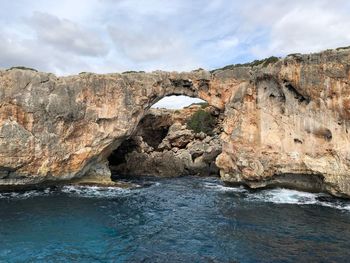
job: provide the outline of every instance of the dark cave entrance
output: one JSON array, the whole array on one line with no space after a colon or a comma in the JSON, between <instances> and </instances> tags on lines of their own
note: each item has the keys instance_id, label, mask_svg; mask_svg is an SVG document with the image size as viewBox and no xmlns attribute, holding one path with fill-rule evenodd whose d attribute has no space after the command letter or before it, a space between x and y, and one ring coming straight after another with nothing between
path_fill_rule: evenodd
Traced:
<instances>
[{"instance_id":1,"label":"dark cave entrance","mask_svg":"<svg viewBox=\"0 0 350 263\"><path fill-rule=\"evenodd\" d=\"M146 114L144 118L141 120L136 129L136 133L126 140L115 150L111 154L108 159L110 167L114 167L120 165L126 162L126 158L127 154L135 150L137 151L141 151L140 147L140 136L144 142L155 150L157 148L168 133L169 128L171 125L170 116L165 115L162 119L160 116L156 116L152 114Z\"/></svg>"}]
</instances>

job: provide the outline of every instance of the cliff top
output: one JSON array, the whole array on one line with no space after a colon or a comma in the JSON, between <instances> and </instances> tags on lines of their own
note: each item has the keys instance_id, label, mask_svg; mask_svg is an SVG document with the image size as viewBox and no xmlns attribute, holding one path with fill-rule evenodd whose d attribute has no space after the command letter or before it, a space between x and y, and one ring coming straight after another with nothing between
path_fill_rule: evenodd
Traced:
<instances>
[{"instance_id":1,"label":"cliff top","mask_svg":"<svg viewBox=\"0 0 350 263\"><path fill-rule=\"evenodd\" d=\"M170 72L166 71L158 70L150 72L140 71L127 71L120 73L111 73L99 74L91 72L81 72L78 74L68 75L63 78L72 77L88 75L110 75L114 76L118 75L135 76L148 74L146 75L178 75L201 76L205 79L212 75L216 75L220 72L225 71L231 71L233 70L238 72L243 70L244 71L258 69L267 68L276 64L281 64L290 62L295 61L301 63L312 63L310 64L325 62L330 60L337 61L337 57L342 57L350 55L350 46L346 47L340 47L333 49L329 49L319 52L305 54L297 53L289 54L284 58L273 56L264 59L251 61L251 62L227 65L221 68L215 69L208 71L204 69L200 68L189 72L180 72L174 71ZM21 70L30 71L38 73L44 73L30 67L20 66L16 66L6 69L0 69L0 74L10 71ZM55 77L57 77L55 74L47 73Z\"/></svg>"}]
</instances>

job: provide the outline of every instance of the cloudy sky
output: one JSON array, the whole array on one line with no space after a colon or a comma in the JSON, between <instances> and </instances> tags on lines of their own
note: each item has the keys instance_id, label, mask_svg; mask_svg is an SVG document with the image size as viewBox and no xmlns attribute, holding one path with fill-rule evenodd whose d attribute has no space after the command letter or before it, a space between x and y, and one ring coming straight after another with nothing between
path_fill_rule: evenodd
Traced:
<instances>
[{"instance_id":1,"label":"cloudy sky","mask_svg":"<svg viewBox=\"0 0 350 263\"><path fill-rule=\"evenodd\" d=\"M181 71L199 68L211 69L234 63L245 62L272 55L279 56L297 52L312 52L324 49L350 45L350 0L240 0L113 0L15 0L11 1L0 0L0 69L18 65L33 67L42 71L49 71L61 75L75 74L84 71L103 73L108 72L120 72L128 70L140 70L151 71L156 69Z\"/></svg>"}]
</instances>

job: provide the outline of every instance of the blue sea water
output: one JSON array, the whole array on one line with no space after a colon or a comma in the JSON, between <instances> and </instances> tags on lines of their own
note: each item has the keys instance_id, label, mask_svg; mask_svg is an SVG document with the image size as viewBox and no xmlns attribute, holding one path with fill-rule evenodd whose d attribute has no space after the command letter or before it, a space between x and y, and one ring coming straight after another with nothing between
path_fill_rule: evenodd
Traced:
<instances>
[{"instance_id":1,"label":"blue sea water","mask_svg":"<svg viewBox=\"0 0 350 263\"><path fill-rule=\"evenodd\" d=\"M324 194L315 194L283 189L249 191L240 187L234 188L226 187L216 178L183 177L174 179L157 179L147 178L137 181L140 187L130 189L66 186L56 189L36 190L18 193L0 193L0 262L350 262L350 202L331 198Z\"/></svg>"}]
</instances>

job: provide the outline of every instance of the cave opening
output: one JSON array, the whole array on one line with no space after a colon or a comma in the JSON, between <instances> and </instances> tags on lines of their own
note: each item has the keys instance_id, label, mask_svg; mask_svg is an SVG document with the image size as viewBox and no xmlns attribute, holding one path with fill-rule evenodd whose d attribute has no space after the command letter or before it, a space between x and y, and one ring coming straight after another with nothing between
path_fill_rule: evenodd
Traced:
<instances>
[{"instance_id":1,"label":"cave opening","mask_svg":"<svg viewBox=\"0 0 350 263\"><path fill-rule=\"evenodd\" d=\"M145 176L174 177L188 175L198 175L207 176L212 175L219 176L219 171L215 164L215 159L221 152L221 143L219 136L221 129L222 112L221 111L202 100L185 96L168 96L153 105L141 120L138 125L133 134L128 138L115 150L110 155L108 159L110 169L112 172L112 179L126 178L130 177ZM200 127L209 127L211 132L198 130L194 130L193 123Z\"/></svg>"}]
</instances>

